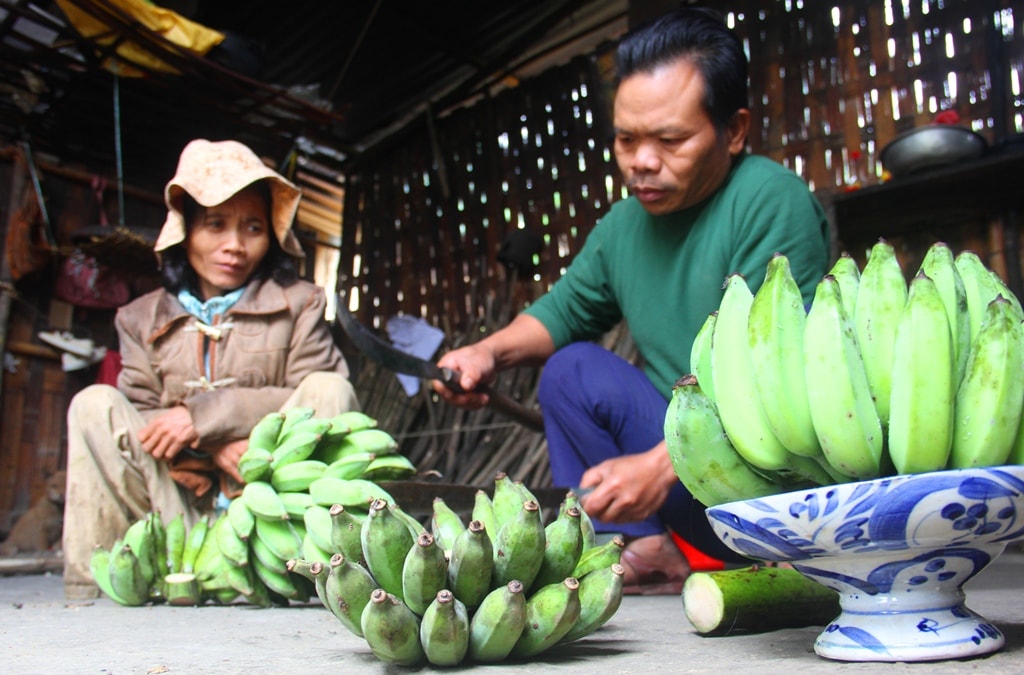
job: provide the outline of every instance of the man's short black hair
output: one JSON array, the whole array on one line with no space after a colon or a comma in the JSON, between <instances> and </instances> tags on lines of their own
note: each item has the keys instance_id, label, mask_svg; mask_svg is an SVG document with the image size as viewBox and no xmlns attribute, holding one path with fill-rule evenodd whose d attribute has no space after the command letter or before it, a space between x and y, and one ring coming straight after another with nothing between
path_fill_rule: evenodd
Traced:
<instances>
[{"instance_id":1,"label":"man's short black hair","mask_svg":"<svg viewBox=\"0 0 1024 675\"><path fill-rule=\"evenodd\" d=\"M748 107L748 62L741 41L727 26L719 13L705 8L682 8L660 16L626 35L619 43L616 58L616 75L618 83L636 73L649 73L659 66L684 58L694 64L702 75L705 91L703 105L716 128L723 131L737 110Z\"/></svg>"}]
</instances>

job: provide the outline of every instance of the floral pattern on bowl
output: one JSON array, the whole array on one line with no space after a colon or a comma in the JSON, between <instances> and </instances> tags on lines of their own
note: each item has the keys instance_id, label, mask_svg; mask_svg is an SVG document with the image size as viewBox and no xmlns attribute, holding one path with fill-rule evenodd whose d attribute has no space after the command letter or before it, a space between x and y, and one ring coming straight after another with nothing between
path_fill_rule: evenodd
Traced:
<instances>
[{"instance_id":1,"label":"floral pattern on bowl","mask_svg":"<svg viewBox=\"0 0 1024 675\"><path fill-rule=\"evenodd\" d=\"M708 519L721 540L735 551L758 560L790 563L801 573L839 592L842 612L817 638L814 651L828 658L855 661L913 661L961 658L992 652L1004 646L1004 636L995 626L966 607L962 585L983 569L1013 541L1024 536L1024 466L1006 466L897 476L823 487L720 505L707 510Z\"/></svg>"}]
</instances>

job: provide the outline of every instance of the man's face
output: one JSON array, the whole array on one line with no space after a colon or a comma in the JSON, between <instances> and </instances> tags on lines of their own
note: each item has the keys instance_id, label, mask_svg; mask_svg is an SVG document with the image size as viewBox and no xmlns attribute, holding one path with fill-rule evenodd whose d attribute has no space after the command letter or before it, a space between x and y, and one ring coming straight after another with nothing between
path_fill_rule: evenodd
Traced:
<instances>
[{"instance_id":1,"label":"man's face","mask_svg":"<svg viewBox=\"0 0 1024 675\"><path fill-rule=\"evenodd\" d=\"M699 70L686 59L657 67L653 72L634 74L621 81L614 100L615 153L617 162L631 191L650 214L657 215L671 213L697 204L715 191L727 175L732 157L744 150L750 111L738 111L724 133L719 135L702 105L704 86Z\"/></svg>"}]
</instances>

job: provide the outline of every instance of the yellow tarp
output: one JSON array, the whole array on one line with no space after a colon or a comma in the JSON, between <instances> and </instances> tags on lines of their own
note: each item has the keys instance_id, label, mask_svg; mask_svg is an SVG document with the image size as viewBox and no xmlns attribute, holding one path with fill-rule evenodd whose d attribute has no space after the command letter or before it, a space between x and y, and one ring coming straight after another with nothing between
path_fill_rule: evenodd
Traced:
<instances>
[{"instance_id":1,"label":"yellow tarp","mask_svg":"<svg viewBox=\"0 0 1024 675\"><path fill-rule=\"evenodd\" d=\"M108 4L132 16L138 23L171 42L202 56L226 38L224 34L196 23L168 9L156 6L144 0L105 0ZM146 73L128 64L133 64L147 69L177 74L178 71L136 43L126 40L116 47L117 59L109 58L104 63L104 67L122 76L139 77ZM55 0L76 30L84 37L101 46L111 46L120 37L110 26L79 7L70 0Z\"/></svg>"}]
</instances>

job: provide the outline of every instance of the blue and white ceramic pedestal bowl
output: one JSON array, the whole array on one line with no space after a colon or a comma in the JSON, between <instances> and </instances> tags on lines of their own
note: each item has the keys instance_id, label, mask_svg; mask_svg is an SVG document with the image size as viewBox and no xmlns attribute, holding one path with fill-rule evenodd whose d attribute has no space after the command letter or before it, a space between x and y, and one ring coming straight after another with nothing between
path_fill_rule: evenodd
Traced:
<instances>
[{"instance_id":1,"label":"blue and white ceramic pedestal bowl","mask_svg":"<svg viewBox=\"0 0 1024 675\"><path fill-rule=\"evenodd\" d=\"M815 652L822 657L846 661L921 661L967 658L996 651L1004 645L1004 636L994 625L965 606L962 585L979 572L1015 540L1024 537L1024 466L1014 465L890 477L805 490L720 505L706 510L710 523L721 540L734 551L757 560L789 563L804 575L840 593L841 614L815 639Z\"/></svg>"}]
</instances>

